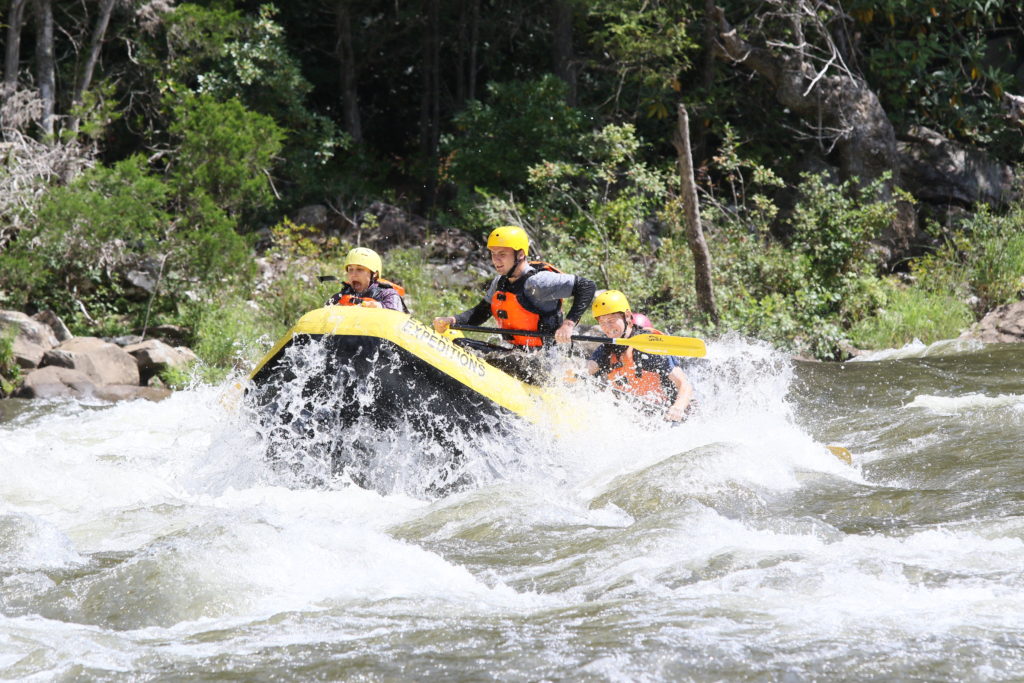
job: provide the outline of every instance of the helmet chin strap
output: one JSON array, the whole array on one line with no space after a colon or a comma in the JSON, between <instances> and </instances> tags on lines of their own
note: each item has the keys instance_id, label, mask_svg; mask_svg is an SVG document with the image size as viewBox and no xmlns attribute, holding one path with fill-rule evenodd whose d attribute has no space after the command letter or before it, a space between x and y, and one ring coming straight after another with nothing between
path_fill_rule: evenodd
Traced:
<instances>
[{"instance_id":1,"label":"helmet chin strap","mask_svg":"<svg viewBox=\"0 0 1024 683\"><path fill-rule=\"evenodd\" d=\"M514 263L504 275L504 278L511 279L513 273L518 267L522 262L526 260L526 256L525 251L522 259L521 260L518 254L517 250Z\"/></svg>"}]
</instances>

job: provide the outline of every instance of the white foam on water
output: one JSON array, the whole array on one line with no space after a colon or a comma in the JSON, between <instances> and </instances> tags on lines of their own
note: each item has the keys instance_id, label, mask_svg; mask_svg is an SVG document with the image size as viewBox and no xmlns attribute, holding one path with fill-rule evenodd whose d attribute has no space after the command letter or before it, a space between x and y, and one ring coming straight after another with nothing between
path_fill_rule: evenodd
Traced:
<instances>
[{"instance_id":1,"label":"white foam on water","mask_svg":"<svg viewBox=\"0 0 1024 683\"><path fill-rule=\"evenodd\" d=\"M981 350L986 345L977 339L963 338L954 339L940 340L927 345L917 339L897 349L889 349L866 351L851 359L847 362L872 362L876 361L954 356Z\"/></svg>"},{"instance_id":2,"label":"white foam on water","mask_svg":"<svg viewBox=\"0 0 1024 683\"><path fill-rule=\"evenodd\" d=\"M319 488L286 488L265 463L257 431L220 401L222 388L202 387L177 393L162 403L131 402L108 407L54 404L49 415L0 425L0 528L15 529L0 544L0 676L53 678L78 663L114 673L130 671L156 652L190 660L241 651L257 656L270 645L352 641L356 650L365 635L349 613L378 615L374 635L384 643L412 619L444 629L467 618L528 621L546 610L608 603L629 611L632 624L670 622L687 644L727 655L733 637L773 649L812 647L823 639L891 642L894 650L910 639L1024 628L1020 567L1024 565L1024 534L1016 527L902 529L899 533L850 534L800 510L771 511L772 505L813 481L869 490L874 486L858 469L842 463L801 429L785 399L794 369L783 353L732 337L709 344L709 357L686 368L698 392L699 408L685 424L674 426L627 412L608 393L581 386L577 392L584 429L553 437L541 427L526 429L468 454L475 467L496 452L509 460L467 490L439 498L411 495L403 485L383 494L336 481ZM637 655L606 651L590 660L589 673L608 679L640 677ZM1017 406L1021 397L962 396L938 409L957 411ZM533 536L566 540L564 551L541 557L530 544ZM653 497L630 508L629 495L647 485ZM936 410L929 397L919 397L906 408ZM550 662L565 654L542 649L535 655ZM571 651L573 632L553 625ZM221 630L231 633L221 638L196 637Z\"/></svg>"},{"instance_id":3,"label":"white foam on water","mask_svg":"<svg viewBox=\"0 0 1024 683\"><path fill-rule=\"evenodd\" d=\"M672 425L656 418L636 418L619 406L607 392L597 391L581 397L581 407L588 415L586 431L562 437L558 445L565 471L574 473L580 495L590 498L615 477L646 468L664 459L712 443L728 444L729 448L718 460L718 473L740 483L786 491L800 485L800 473L811 471L862 481L859 473L836 458L821 444L814 441L794 420L792 406L784 400L794 371L786 355L763 344L755 344L733 337L708 345L708 359L687 367L691 383L696 387L698 409L684 424Z\"/></svg>"},{"instance_id":4,"label":"white foam on water","mask_svg":"<svg viewBox=\"0 0 1024 683\"><path fill-rule=\"evenodd\" d=\"M1015 411L1024 411L1024 395L1008 394L1002 394L991 396L979 393L969 393L957 396L940 396L924 394L916 396L913 400L904 406L908 409L913 408L923 409L936 414L947 415L954 415L964 412L976 410L997 410L1009 408Z\"/></svg>"}]
</instances>

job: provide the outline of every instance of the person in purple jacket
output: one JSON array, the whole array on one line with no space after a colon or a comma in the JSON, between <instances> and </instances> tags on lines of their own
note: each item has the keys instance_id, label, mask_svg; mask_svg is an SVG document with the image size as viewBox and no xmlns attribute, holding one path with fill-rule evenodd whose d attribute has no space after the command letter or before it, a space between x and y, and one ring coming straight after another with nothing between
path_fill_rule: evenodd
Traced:
<instances>
[{"instance_id":1,"label":"person in purple jacket","mask_svg":"<svg viewBox=\"0 0 1024 683\"><path fill-rule=\"evenodd\" d=\"M404 291L400 286L380 278L382 263L380 256L373 250L362 247L356 247L349 251L344 264L345 272L345 282L340 292L331 297L325 305L358 306L380 308L408 312L403 299Z\"/></svg>"}]
</instances>

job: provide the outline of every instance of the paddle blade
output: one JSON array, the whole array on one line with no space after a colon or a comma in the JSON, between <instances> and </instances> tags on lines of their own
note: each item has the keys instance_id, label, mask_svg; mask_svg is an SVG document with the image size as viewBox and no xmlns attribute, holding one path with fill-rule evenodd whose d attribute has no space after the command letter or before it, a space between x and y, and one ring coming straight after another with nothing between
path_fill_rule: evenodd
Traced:
<instances>
[{"instance_id":1,"label":"paddle blade","mask_svg":"<svg viewBox=\"0 0 1024 683\"><path fill-rule=\"evenodd\" d=\"M853 464L853 457L851 452L847 449L841 446L831 445L825 446L831 453L844 462L851 465Z\"/></svg>"},{"instance_id":2,"label":"paddle blade","mask_svg":"<svg viewBox=\"0 0 1024 683\"><path fill-rule=\"evenodd\" d=\"M611 341L615 344L632 347L639 351L654 355L664 355L698 357L706 356L706 347L704 342L698 338L651 334L642 334L627 338L617 338Z\"/></svg>"}]
</instances>

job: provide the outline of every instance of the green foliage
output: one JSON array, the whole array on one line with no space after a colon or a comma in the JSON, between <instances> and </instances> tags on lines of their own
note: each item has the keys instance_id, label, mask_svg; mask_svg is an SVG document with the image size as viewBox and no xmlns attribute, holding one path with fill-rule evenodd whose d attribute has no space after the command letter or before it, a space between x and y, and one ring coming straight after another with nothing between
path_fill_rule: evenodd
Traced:
<instances>
[{"instance_id":1,"label":"green foliage","mask_svg":"<svg viewBox=\"0 0 1024 683\"><path fill-rule=\"evenodd\" d=\"M174 120L168 131L180 139L174 163L170 170L170 179L185 203L198 203L198 197L207 196L230 216L238 217L241 213L269 205L274 198L267 174L281 148L283 133L270 117L250 111L236 99L221 102L209 95L187 95L173 107Z\"/></svg>"},{"instance_id":2,"label":"green foliage","mask_svg":"<svg viewBox=\"0 0 1024 683\"><path fill-rule=\"evenodd\" d=\"M311 110L306 103L313 86L302 73L301 64L287 46L284 27L276 21L277 10L273 4L263 4L253 15L231 10L226 2L208 7L186 2L168 15L165 31L166 44L149 55L147 61L167 90L178 93L182 84L196 94L221 102L240 101L249 110L271 118L279 129L273 136L283 151L281 165L289 195L298 200L310 194L319 195L328 177L326 164L340 151L348 148L352 142L329 118Z\"/></svg>"},{"instance_id":3,"label":"green foliage","mask_svg":"<svg viewBox=\"0 0 1024 683\"><path fill-rule=\"evenodd\" d=\"M1019 12L1018 4L1007 0L946 0L940 3L922 3L915 0L856 0L845 7L857 23L858 34L864 38L862 47L869 81L879 95L886 110L897 125L918 123L975 143L1010 142L1009 132L1001 121L1000 98L1007 89L1013 87L1015 65L1013 55L1014 12Z\"/></svg>"},{"instance_id":4,"label":"green foliage","mask_svg":"<svg viewBox=\"0 0 1024 683\"><path fill-rule=\"evenodd\" d=\"M189 290L220 286L224 278L243 277L253 270L246 240L234 232L236 223L213 199L239 208L268 192L261 165L276 148L272 129L245 127L246 117L236 104L210 102L195 102L175 130L182 135L182 161L168 181L150 171L143 156L134 156L108 167L100 165L83 174L66 186L53 188L39 203L34 221L0 255L0 291L4 302L18 308L49 308L61 315L74 330L90 326L92 333L113 332L141 325L148 307L157 316L175 317L177 303ZM124 277L132 269L145 271L158 280L158 295L152 303L143 291L130 289Z\"/></svg>"},{"instance_id":5,"label":"green foliage","mask_svg":"<svg viewBox=\"0 0 1024 683\"><path fill-rule=\"evenodd\" d=\"M791 234L795 249L771 238L763 219L777 210L763 195L746 211L711 206L704 214L709 244L715 265L714 275L722 326L818 357L835 357L844 338L844 329L853 321L874 311L882 295L876 286L868 249L871 239L877 236L893 217L894 202L874 200L875 186L858 189L854 181L840 186L828 185L822 175L805 175L799 188L798 201L790 215L781 219L780 232Z\"/></svg>"},{"instance_id":6,"label":"green foliage","mask_svg":"<svg viewBox=\"0 0 1024 683\"><path fill-rule=\"evenodd\" d=\"M640 110L647 118L664 119L674 115L673 105L681 88L678 76L690 66L690 55L696 50L696 44L687 31L693 19L693 10L690 3L675 1L653 3L645 0L593 0L586 4L587 17L593 28L589 35L595 60L615 70L618 76L613 103L616 109L622 107L628 111Z\"/></svg>"},{"instance_id":7,"label":"green foliage","mask_svg":"<svg viewBox=\"0 0 1024 683\"><path fill-rule=\"evenodd\" d=\"M1024 222L1024 205L1018 203L1003 215L997 215L984 206L963 222L959 231L949 234L939 248L915 261L912 266L915 274L933 292L959 291L963 295L977 296L977 310L985 311L999 305L1019 300L1024 292L1024 234L1020 231Z\"/></svg>"},{"instance_id":8,"label":"green foliage","mask_svg":"<svg viewBox=\"0 0 1024 683\"><path fill-rule=\"evenodd\" d=\"M865 349L881 349L902 347L916 339L926 344L945 339L955 338L974 321L973 313L968 305L954 296L932 292L920 287L899 286L887 278L885 303L873 316L858 320L849 330L849 338L855 347Z\"/></svg>"},{"instance_id":9,"label":"green foliage","mask_svg":"<svg viewBox=\"0 0 1024 683\"><path fill-rule=\"evenodd\" d=\"M833 285L842 274L855 270L864 261L869 240L879 236L895 217L895 202L876 199L883 184L888 181L888 175L875 181L864 188L858 188L856 179L838 185L827 183L824 176L803 174L798 204L790 221L794 247L810 259L810 272L818 282L826 286Z\"/></svg>"},{"instance_id":10,"label":"green foliage","mask_svg":"<svg viewBox=\"0 0 1024 683\"><path fill-rule=\"evenodd\" d=\"M221 296L216 305L202 304L193 307L190 312L190 320L193 326L195 340L193 350L203 363L209 367L242 369L251 367L268 345L287 330L287 326L273 325L266 314L255 304L244 299L237 293L228 292Z\"/></svg>"},{"instance_id":11,"label":"green foliage","mask_svg":"<svg viewBox=\"0 0 1024 683\"><path fill-rule=\"evenodd\" d=\"M83 100L79 106L73 107L70 114L79 121L77 134L81 135L95 142L99 140L107 131L110 124L121 117L121 113L118 109L115 84L108 82L102 82L93 85L91 89L83 93ZM70 136L74 132L65 130L62 134Z\"/></svg>"},{"instance_id":12,"label":"green foliage","mask_svg":"<svg viewBox=\"0 0 1024 683\"><path fill-rule=\"evenodd\" d=\"M118 308L117 293L101 291L117 285L112 274L115 268L134 259L143 259L155 249L160 250L171 227L171 219L165 208L167 189L160 180L147 172L144 158L136 156L109 167L99 166L84 174L67 186L54 188L41 203L35 223L21 232L17 240L0 255L0 286L8 303L22 309L31 304L52 309L62 316L76 316L79 312L69 298L87 299L96 295Z\"/></svg>"},{"instance_id":13,"label":"green foliage","mask_svg":"<svg viewBox=\"0 0 1024 683\"><path fill-rule=\"evenodd\" d=\"M449 174L453 180L467 187L478 187L494 193L523 189L527 178L527 168L541 160L565 158L571 151L583 122L583 114L565 104L566 84L552 75L545 75L538 80L488 84L486 101L470 101L465 110L453 118L458 133L445 136L442 142L449 155Z\"/></svg>"},{"instance_id":14,"label":"green foliage","mask_svg":"<svg viewBox=\"0 0 1024 683\"><path fill-rule=\"evenodd\" d=\"M530 168L528 177L532 192L528 210L537 217L538 231L567 232L573 236L600 240L604 244L617 243L635 246L637 242L637 225L657 212L666 199L669 180L667 171L652 168L641 159L641 141L637 138L634 125L609 125L581 137L574 152L560 161L547 160Z\"/></svg>"},{"instance_id":15,"label":"green foliage","mask_svg":"<svg viewBox=\"0 0 1024 683\"><path fill-rule=\"evenodd\" d=\"M22 378L21 369L15 361L13 353L13 344L18 328L14 326L0 328L0 398L10 395L16 388Z\"/></svg>"}]
</instances>

